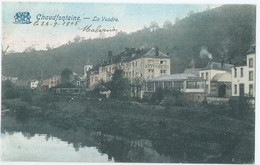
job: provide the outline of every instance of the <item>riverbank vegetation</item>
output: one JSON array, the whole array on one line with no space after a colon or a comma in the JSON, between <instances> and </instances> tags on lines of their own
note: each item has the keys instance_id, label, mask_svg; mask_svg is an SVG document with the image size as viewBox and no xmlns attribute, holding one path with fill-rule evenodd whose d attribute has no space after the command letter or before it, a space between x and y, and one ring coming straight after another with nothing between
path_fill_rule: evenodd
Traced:
<instances>
[{"instance_id":1,"label":"riverbank vegetation","mask_svg":"<svg viewBox=\"0 0 260 165\"><path fill-rule=\"evenodd\" d=\"M122 101L111 99L90 99L86 97L56 96L49 93L45 93L40 95L34 95L28 100L20 98L2 100L2 108L10 110L4 113L3 118L7 115L16 117L18 121L24 123L30 118L48 122L55 126L68 130L78 131L83 129L100 133L104 135L111 135L128 139L135 140L146 139L151 141L153 147L160 154L171 157L176 162L207 162L240 163L252 163L254 160L254 110L245 98L240 98L232 100L230 102L217 105L204 103L196 106L168 104L166 99L166 103L160 104L152 104L129 101Z\"/></svg>"}]
</instances>

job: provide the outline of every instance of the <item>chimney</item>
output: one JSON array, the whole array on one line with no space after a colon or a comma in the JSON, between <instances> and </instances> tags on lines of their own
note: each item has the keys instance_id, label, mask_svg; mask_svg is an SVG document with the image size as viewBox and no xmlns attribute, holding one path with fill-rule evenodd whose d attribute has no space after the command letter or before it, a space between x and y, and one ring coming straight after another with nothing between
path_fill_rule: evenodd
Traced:
<instances>
[{"instance_id":1,"label":"chimney","mask_svg":"<svg viewBox=\"0 0 260 165\"><path fill-rule=\"evenodd\" d=\"M224 67L224 60L222 60L221 63L221 68L223 71Z\"/></svg>"},{"instance_id":2,"label":"chimney","mask_svg":"<svg viewBox=\"0 0 260 165\"><path fill-rule=\"evenodd\" d=\"M108 57L111 58L113 53L112 51L108 51Z\"/></svg>"},{"instance_id":3,"label":"chimney","mask_svg":"<svg viewBox=\"0 0 260 165\"><path fill-rule=\"evenodd\" d=\"M154 55L159 56L159 47L157 45L155 48L156 53L155 51L156 54Z\"/></svg>"}]
</instances>

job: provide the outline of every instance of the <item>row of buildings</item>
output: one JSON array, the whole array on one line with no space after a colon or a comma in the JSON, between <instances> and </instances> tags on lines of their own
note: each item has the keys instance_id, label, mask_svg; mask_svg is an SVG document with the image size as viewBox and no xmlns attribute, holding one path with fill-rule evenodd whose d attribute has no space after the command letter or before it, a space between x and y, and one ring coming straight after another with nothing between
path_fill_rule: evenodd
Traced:
<instances>
[{"instance_id":1,"label":"row of buildings","mask_svg":"<svg viewBox=\"0 0 260 165\"><path fill-rule=\"evenodd\" d=\"M100 81L106 82L111 81L113 75L116 69L121 69L124 71L125 77L129 79L132 84L137 80L143 84L142 88L137 95L142 97L151 95L154 92L159 88L175 88L180 89L183 93L200 97L205 95L215 97L226 97L246 95L247 96L255 97L256 76L256 60L255 45L252 45L247 53L245 64L241 66L236 66L222 62L220 63L210 61L206 67L202 68L187 68L184 73L174 74L170 74L171 66L169 54L161 52L158 47L147 49L143 49L127 48L120 52L115 54L111 51L108 51L107 58L103 60L103 63L95 66L89 65L84 65L84 74L81 76L74 73L70 76L68 82L74 86L69 88L61 86L59 88L55 88L55 93L69 93L80 90L85 92L93 90ZM2 76L2 80L10 80L17 86L20 88L24 88L28 87L32 89L40 88L43 89L52 89L61 84L61 75L54 75L42 80L23 80L16 78Z\"/></svg>"},{"instance_id":2,"label":"row of buildings","mask_svg":"<svg viewBox=\"0 0 260 165\"><path fill-rule=\"evenodd\" d=\"M179 88L183 93L190 94L195 94L200 96L204 94L208 96L217 97L226 97L246 95L247 96L255 97L255 90L256 80L255 82L256 62L255 45L253 44L247 53L246 62L243 66L236 66L222 62L220 63L209 61L208 65L204 68L189 68L184 71L184 73L176 74L170 74L170 58L168 53L162 53L159 48L143 49L126 48L126 49L114 55L110 50L107 57L102 64L93 67L90 65L86 65L84 72L86 78L87 86L92 91L101 80L105 82L110 81L115 70L116 69L122 69L124 72L126 77L132 82L137 79L141 80L144 84L140 96L148 95L154 92L159 88Z\"/></svg>"}]
</instances>

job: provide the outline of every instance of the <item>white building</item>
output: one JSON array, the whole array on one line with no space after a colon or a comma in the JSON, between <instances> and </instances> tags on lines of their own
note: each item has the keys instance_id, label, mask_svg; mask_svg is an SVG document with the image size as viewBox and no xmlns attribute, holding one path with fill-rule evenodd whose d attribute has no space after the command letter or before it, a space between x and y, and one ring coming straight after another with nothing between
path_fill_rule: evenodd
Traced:
<instances>
[{"instance_id":1,"label":"white building","mask_svg":"<svg viewBox=\"0 0 260 165\"><path fill-rule=\"evenodd\" d=\"M155 92L158 88L169 89L173 88L180 89L180 91L184 92L185 93L204 93L205 91L205 80L200 77L193 74L187 74L183 73L181 74L174 74L158 77L150 79L146 81L145 90L147 92Z\"/></svg>"},{"instance_id":2,"label":"white building","mask_svg":"<svg viewBox=\"0 0 260 165\"><path fill-rule=\"evenodd\" d=\"M104 64L94 68L88 72L89 74L89 85L92 90L98 82L102 81L107 82L111 80L113 74L116 69L121 69L125 72L125 77L132 81L137 79L143 81L152 78L171 74L170 73L170 59L169 55L161 52L157 46L156 48L144 49L127 48L124 50L114 55L113 55L112 51L108 51L108 58L104 60Z\"/></svg>"},{"instance_id":3,"label":"white building","mask_svg":"<svg viewBox=\"0 0 260 165\"><path fill-rule=\"evenodd\" d=\"M152 93L159 89L159 88L164 89L176 89L181 91L186 97L188 99L200 101L200 102L204 100L205 96L205 79L202 78L194 74L190 74L183 73L179 74L174 74L153 78L152 78L146 81L145 86L145 97L151 97Z\"/></svg>"},{"instance_id":4,"label":"white building","mask_svg":"<svg viewBox=\"0 0 260 165\"><path fill-rule=\"evenodd\" d=\"M247 52L246 65L242 66L237 66L232 68L232 96L241 96L245 95L246 96L250 96L255 97L256 77L256 58L255 49L255 45L256 44L252 45L249 51Z\"/></svg>"},{"instance_id":5,"label":"white building","mask_svg":"<svg viewBox=\"0 0 260 165\"><path fill-rule=\"evenodd\" d=\"M84 68L84 76L85 80L87 77L88 71L92 69L93 67L93 65L85 65Z\"/></svg>"},{"instance_id":6,"label":"white building","mask_svg":"<svg viewBox=\"0 0 260 165\"><path fill-rule=\"evenodd\" d=\"M37 80L31 80L30 83L30 88L33 89L37 88L39 84L39 81Z\"/></svg>"},{"instance_id":7,"label":"white building","mask_svg":"<svg viewBox=\"0 0 260 165\"><path fill-rule=\"evenodd\" d=\"M210 95L212 94L210 93L214 93L213 96L216 92L217 91L212 91L212 86L211 83L214 77L214 81L216 81L216 77L221 77L219 76L215 76L219 74L231 73L231 67L232 69L233 65L224 63L210 62L207 66L199 71L199 73L200 77L206 80L206 84L205 89L207 94ZM231 74L230 75L230 79L229 83L231 84ZM217 90L218 89L214 89L213 87L213 90Z\"/></svg>"}]
</instances>

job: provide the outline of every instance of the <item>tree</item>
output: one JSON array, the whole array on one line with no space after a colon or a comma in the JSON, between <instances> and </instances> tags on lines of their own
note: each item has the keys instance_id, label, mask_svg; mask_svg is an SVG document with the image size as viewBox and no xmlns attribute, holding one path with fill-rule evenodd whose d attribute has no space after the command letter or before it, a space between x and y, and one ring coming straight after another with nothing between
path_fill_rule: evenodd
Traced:
<instances>
[{"instance_id":1,"label":"tree","mask_svg":"<svg viewBox=\"0 0 260 165\"><path fill-rule=\"evenodd\" d=\"M155 22L151 22L150 27L151 31L153 32L159 28L159 27L158 23Z\"/></svg>"},{"instance_id":2,"label":"tree","mask_svg":"<svg viewBox=\"0 0 260 165\"><path fill-rule=\"evenodd\" d=\"M5 80L7 81L2 81L2 98L5 99L14 99L19 97L20 96L20 92L14 85L10 80Z\"/></svg>"},{"instance_id":3,"label":"tree","mask_svg":"<svg viewBox=\"0 0 260 165\"><path fill-rule=\"evenodd\" d=\"M111 92L110 97L112 98L116 98L121 99L128 98L130 93L130 84L127 78L124 77L124 74L123 70L119 69L116 69L114 73L111 81L107 83L107 87Z\"/></svg>"},{"instance_id":4,"label":"tree","mask_svg":"<svg viewBox=\"0 0 260 165\"><path fill-rule=\"evenodd\" d=\"M189 17L195 14L196 13L192 10L190 10L187 14L188 18Z\"/></svg>"},{"instance_id":5,"label":"tree","mask_svg":"<svg viewBox=\"0 0 260 165\"><path fill-rule=\"evenodd\" d=\"M81 37L78 35L76 35L73 40L75 41L73 42L77 42L76 43L81 41Z\"/></svg>"},{"instance_id":6,"label":"tree","mask_svg":"<svg viewBox=\"0 0 260 165\"><path fill-rule=\"evenodd\" d=\"M170 29L172 27L172 23L168 20L167 19L164 23L163 28L166 29Z\"/></svg>"},{"instance_id":7,"label":"tree","mask_svg":"<svg viewBox=\"0 0 260 165\"><path fill-rule=\"evenodd\" d=\"M132 93L134 98L139 98L139 95L143 86L143 79L141 78L135 78L132 83L131 86Z\"/></svg>"},{"instance_id":8,"label":"tree","mask_svg":"<svg viewBox=\"0 0 260 165\"><path fill-rule=\"evenodd\" d=\"M61 82L64 83L70 82L71 78L71 77L73 74L73 72L69 69L67 68L63 70L61 74Z\"/></svg>"},{"instance_id":9,"label":"tree","mask_svg":"<svg viewBox=\"0 0 260 165\"><path fill-rule=\"evenodd\" d=\"M50 45L48 44L47 43L46 48L49 52L51 49L52 49Z\"/></svg>"}]
</instances>

